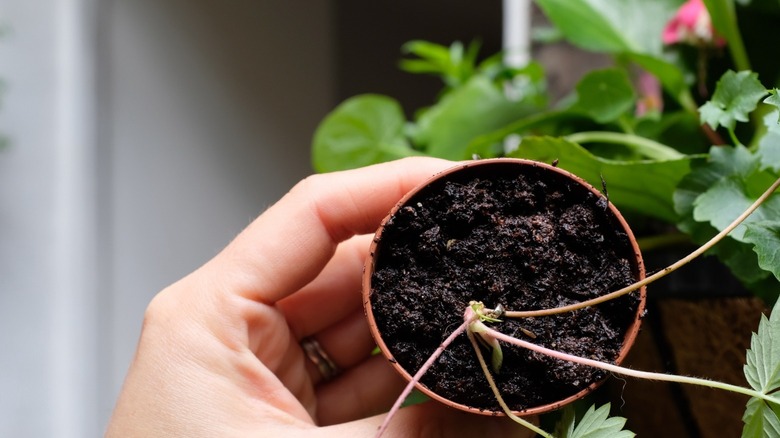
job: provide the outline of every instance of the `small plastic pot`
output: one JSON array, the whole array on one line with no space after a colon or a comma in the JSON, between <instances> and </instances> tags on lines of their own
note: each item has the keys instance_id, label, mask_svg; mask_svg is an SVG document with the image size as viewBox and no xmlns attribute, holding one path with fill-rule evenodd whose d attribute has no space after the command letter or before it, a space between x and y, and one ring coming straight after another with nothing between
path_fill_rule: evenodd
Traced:
<instances>
[{"instance_id":1,"label":"small plastic pot","mask_svg":"<svg viewBox=\"0 0 780 438\"><path fill-rule=\"evenodd\" d=\"M396 361L395 355L388 346L377 325L377 316L372 304L372 291L374 291L374 275L379 259L382 255L386 228L396 219L396 215L400 210L413 208L420 205L420 200L433 190L442 190L443 181L456 180L463 180L464 175L477 174L484 179L489 179L493 175L515 174L520 175L531 172L536 176L541 175L555 179L566 178L581 186L586 198L595 199L588 192L596 196L601 207L614 218L614 223L628 240L627 247L633 253L628 257L634 282L643 279L645 274L641 253L631 230L619 211L596 189L582 179L566 171L544 163L519 159L500 158L474 161L461 164L436 175L404 196L383 221L374 238L366 264L363 277L363 298L365 312L374 338L382 353L405 379L410 380L416 369L408 370ZM643 289L633 292L635 303L630 315L625 316L627 326L623 334L622 344L614 363L619 364L623 361L633 344L640 328L647 292ZM523 416L539 414L555 410L583 397L597 388L606 378L606 376L565 397L535 406L526 406L514 414ZM470 406L466 404L453 401L439 394L425 385L418 383L417 388L430 398L460 410L485 415L504 415L501 411ZM485 391L490 392L485 384Z\"/></svg>"}]
</instances>

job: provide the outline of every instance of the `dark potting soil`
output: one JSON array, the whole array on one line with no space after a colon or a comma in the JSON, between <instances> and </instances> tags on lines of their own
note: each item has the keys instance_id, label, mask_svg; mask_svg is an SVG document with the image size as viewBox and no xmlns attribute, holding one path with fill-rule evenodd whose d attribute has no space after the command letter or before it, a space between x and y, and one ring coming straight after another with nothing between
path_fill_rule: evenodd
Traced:
<instances>
[{"instance_id":1,"label":"dark potting soil","mask_svg":"<svg viewBox=\"0 0 780 438\"><path fill-rule=\"evenodd\" d=\"M503 163L498 167L471 166L417 193L387 221L381 234L371 287L370 304L382 338L396 361L413 375L443 340L462 323L463 312L471 300L481 301L490 309L501 303L507 310L526 310L558 307L600 296L635 282L639 272L629 238L607 206L606 200L562 175L538 166ZM504 333L578 356L614 363L627 330L637 315L638 292L610 302L566 314L518 320L509 318L491 325ZM500 373L494 376L505 400L513 410L521 410L561 400L606 377L603 371L555 359L503 343L504 362ZM465 333L451 345L422 379L423 384L442 397L476 408L500 411Z\"/></svg>"}]
</instances>

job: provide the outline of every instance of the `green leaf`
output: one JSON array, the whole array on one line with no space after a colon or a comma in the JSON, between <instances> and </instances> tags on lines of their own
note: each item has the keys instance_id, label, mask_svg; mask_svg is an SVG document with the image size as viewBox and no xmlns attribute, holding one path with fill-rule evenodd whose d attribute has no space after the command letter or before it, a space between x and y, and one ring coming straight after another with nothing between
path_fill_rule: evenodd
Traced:
<instances>
[{"instance_id":1,"label":"green leaf","mask_svg":"<svg viewBox=\"0 0 780 438\"><path fill-rule=\"evenodd\" d=\"M683 0L626 0L622 1L606 0L536 0L540 7L570 43L581 48L592 51L623 55L657 77L666 91L687 108L695 106L690 96L682 69L665 59L661 36L666 23L673 17Z\"/></svg>"},{"instance_id":2,"label":"green leaf","mask_svg":"<svg viewBox=\"0 0 780 438\"><path fill-rule=\"evenodd\" d=\"M484 76L474 76L461 87L454 89L437 103L422 114L417 121L412 137L415 144L433 156L455 160L470 158L467 154L469 142L476 137L499 128L534 111L536 107L525 102L513 102L508 100L501 89Z\"/></svg>"},{"instance_id":3,"label":"green leaf","mask_svg":"<svg viewBox=\"0 0 780 438\"><path fill-rule=\"evenodd\" d=\"M780 438L780 419L776 410L778 409L769 406L766 402L752 396L746 404L746 410L743 416L743 422L745 423L741 437L744 438Z\"/></svg>"},{"instance_id":4,"label":"green leaf","mask_svg":"<svg viewBox=\"0 0 780 438\"><path fill-rule=\"evenodd\" d=\"M682 220L678 225L681 230L693 236L698 243L703 243L702 239L708 239L710 226L703 227L693 218L694 202L700 196L721 179L737 174L745 178L753 172L757 166L755 159L745 148L714 147L710 150L708 162L695 166L693 170L681 180L679 185L674 194L675 211L679 214ZM697 229L706 228L708 232L701 232L697 234Z\"/></svg>"},{"instance_id":5,"label":"green leaf","mask_svg":"<svg viewBox=\"0 0 780 438\"><path fill-rule=\"evenodd\" d=\"M633 432L623 429L627 420L622 417L610 417L610 404L608 403L595 410L595 405L591 406L576 425L574 410L570 408L566 408L562 418L556 427L555 438L631 438L635 436Z\"/></svg>"},{"instance_id":6,"label":"green leaf","mask_svg":"<svg viewBox=\"0 0 780 438\"><path fill-rule=\"evenodd\" d=\"M681 180L674 194L675 210L680 216L679 229L690 235L697 244L704 243L720 231L713 223L723 226L729 223L741 212L729 205L734 201L719 198L716 193L723 190L736 197L744 205L746 196L753 200L771 184L772 178L770 174L760 171L757 157L742 147L713 147L710 152L708 161L693 162L692 171ZM761 268L758 263L758 257L753 250L753 244L746 241L743 226L740 237L745 241L738 241L731 237L727 237L712 249L710 253L717 256L748 289L768 302L774 301L780 290L780 285L769 272ZM694 212L698 208L698 219L694 218ZM757 221L749 218L748 223ZM713 194L708 192L714 188Z\"/></svg>"},{"instance_id":7,"label":"green leaf","mask_svg":"<svg viewBox=\"0 0 780 438\"><path fill-rule=\"evenodd\" d=\"M711 22L714 29L722 36L728 40L736 22L734 4L733 0L703 0L704 3L709 13Z\"/></svg>"},{"instance_id":8,"label":"green leaf","mask_svg":"<svg viewBox=\"0 0 780 438\"><path fill-rule=\"evenodd\" d=\"M762 136L759 142L757 153L760 159L762 169L770 169L776 172L780 173L780 124L777 123L780 116L780 110L774 110L764 116L763 121L766 128L766 132ZM771 97L776 97L774 93Z\"/></svg>"},{"instance_id":9,"label":"green leaf","mask_svg":"<svg viewBox=\"0 0 780 438\"><path fill-rule=\"evenodd\" d=\"M709 13L712 25L716 32L727 41L727 46L737 70L750 70L750 64L739 28L734 0L703 0L704 3Z\"/></svg>"},{"instance_id":10,"label":"green leaf","mask_svg":"<svg viewBox=\"0 0 780 438\"><path fill-rule=\"evenodd\" d=\"M772 273L780 281L780 221L774 220L770 221L760 221L748 224L744 236L745 241L754 245L753 249L758 256L758 263L761 268Z\"/></svg>"},{"instance_id":11,"label":"green leaf","mask_svg":"<svg viewBox=\"0 0 780 438\"><path fill-rule=\"evenodd\" d=\"M586 114L594 120L600 123L607 123L617 119L633 107L636 97L633 87L625 71L620 69L608 69L592 71L582 78L576 87L577 95L577 102L572 109L578 110Z\"/></svg>"},{"instance_id":12,"label":"green leaf","mask_svg":"<svg viewBox=\"0 0 780 438\"><path fill-rule=\"evenodd\" d=\"M750 348L746 355L746 363L743 368L748 384L755 390L767 394L775 393L780 387L780 301L775 305L769 318L762 315L757 332L752 335ZM780 406L754 397L748 401L743 419L745 426L741 437L780 437L780 418L777 417Z\"/></svg>"},{"instance_id":13,"label":"green leaf","mask_svg":"<svg viewBox=\"0 0 780 438\"><path fill-rule=\"evenodd\" d=\"M767 91L771 94L762 101L769 105L773 106L778 109L780 109L780 96L778 95L778 91L777 87ZM775 124L780 123L780 116L776 120Z\"/></svg>"},{"instance_id":14,"label":"green leaf","mask_svg":"<svg viewBox=\"0 0 780 438\"><path fill-rule=\"evenodd\" d=\"M690 169L691 162L700 158L689 156L675 160L655 161L617 161L597 157L579 145L563 139L550 137L526 137L522 141L518 149L508 155L514 157L530 159L549 163L557 159L560 167L577 175L596 187L601 187L601 176L606 181L610 199L618 208L633 211L670 222L674 222L678 218L673 208L673 194L678 183Z\"/></svg>"},{"instance_id":15,"label":"green leaf","mask_svg":"<svg viewBox=\"0 0 780 438\"><path fill-rule=\"evenodd\" d=\"M621 1L607 0L535 0L550 20L564 35L568 41L577 46L587 50L610 53L643 53L660 55L662 51L661 33L666 23L675 13L682 0L625 0Z\"/></svg>"},{"instance_id":16,"label":"green leaf","mask_svg":"<svg viewBox=\"0 0 780 438\"><path fill-rule=\"evenodd\" d=\"M537 135L548 134L548 131L558 131L554 127L574 121L586 121L587 119L584 115L577 112L566 110L555 110L551 111L535 113L529 116L511 123L499 129L478 137L471 141L468 147L468 156L477 155L483 158L490 158L504 155L505 140L509 137L518 137L522 135Z\"/></svg>"},{"instance_id":17,"label":"green leaf","mask_svg":"<svg viewBox=\"0 0 780 438\"><path fill-rule=\"evenodd\" d=\"M734 240L733 238L728 237L719 242L710 252L719 258L732 272L738 279L746 284L749 288L753 289L772 277L771 273L759 266L759 261L757 253L754 250L752 245ZM767 299L768 302L772 300L772 293L763 292L759 294L755 291L757 295ZM710 237L714 236L718 231L712 228Z\"/></svg>"},{"instance_id":18,"label":"green leaf","mask_svg":"<svg viewBox=\"0 0 780 438\"><path fill-rule=\"evenodd\" d=\"M736 175L730 176L717 182L695 200L693 213L694 219L700 222L709 222L719 230L724 229L757 200L760 194L760 188L766 189L775 179L766 173L751 175L750 179L744 179ZM731 237L739 241L744 241L745 226L748 224L767 219L780 217L780 197L771 197L730 233ZM758 179L763 183L755 183Z\"/></svg>"},{"instance_id":19,"label":"green leaf","mask_svg":"<svg viewBox=\"0 0 780 438\"><path fill-rule=\"evenodd\" d=\"M419 154L411 148L403 133L405 121L404 114L398 102L389 97L377 95L361 95L346 100L332 111L320 124L315 132L312 147L312 165L317 172L327 172L359 167Z\"/></svg>"},{"instance_id":20,"label":"green leaf","mask_svg":"<svg viewBox=\"0 0 780 438\"><path fill-rule=\"evenodd\" d=\"M722 177L715 181L694 201L693 216L696 221L710 223L719 230L724 229L754 202L777 178L771 173L759 170L759 157L751 154L742 147L737 147L735 156L740 156L742 161L737 160L733 164L740 165L739 171ZM739 241L743 240L746 225L761 220L780 217L780 197L773 196L766 201L729 235Z\"/></svg>"},{"instance_id":21,"label":"green leaf","mask_svg":"<svg viewBox=\"0 0 780 438\"><path fill-rule=\"evenodd\" d=\"M700 107L700 114L702 123L707 123L713 130L720 126L730 129L735 129L736 121L747 122L749 114L756 108L759 101L766 95L767 91L758 79L758 74L748 71L735 72L729 69L718 81L712 99Z\"/></svg>"},{"instance_id":22,"label":"green leaf","mask_svg":"<svg viewBox=\"0 0 780 438\"><path fill-rule=\"evenodd\" d=\"M458 41L453 42L449 47L426 41L414 40L406 43L402 48L403 52L419 57L419 59L402 59L399 64L400 68L411 73L419 73L439 75L448 87L458 87L468 80L476 71L476 59L480 46L479 42L473 41L465 50L462 43Z\"/></svg>"}]
</instances>

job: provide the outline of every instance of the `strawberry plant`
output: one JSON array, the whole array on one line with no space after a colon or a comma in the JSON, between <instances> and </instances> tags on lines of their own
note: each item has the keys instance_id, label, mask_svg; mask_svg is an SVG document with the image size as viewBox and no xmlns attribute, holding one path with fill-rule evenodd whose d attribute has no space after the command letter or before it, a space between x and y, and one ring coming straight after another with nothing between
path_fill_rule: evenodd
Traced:
<instances>
[{"instance_id":1,"label":"strawberry plant","mask_svg":"<svg viewBox=\"0 0 780 438\"><path fill-rule=\"evenodd\" d=\"M326 172L416 155L429 155L455 160L509 156L556 164L600 188L605 182L609 200L627 215L629 224L648 227L643 250L689 241L701 246L693 255L714 255L746 288L773 308L780 291L780 197L765 192L780 176L780 96L776 87L780 76L780 63L768 55L780 6L768 1L700 0L653 0L629 2L605 2L597 0L535 0L554 27L552 34L583 50L610 55L615 62L610 67L587 72L567 97L555 103L546 91L544 67L534 62L520 68L504 65L499 54L481 60L477 46L455 43L448 47L422 41L408 43L401 67L412 73L439 75L444 85L436 101L407 121L400 103L390 96L362 95L349 98L325 117L314 136L311 155L316 171ZM779 317L773 312L761 321L744 362L750 398L744 416L743 437L780 436L780 408L772 394L779 388L780 346L774 345L780 337ZM569 413L553 436L629 436L619 419L606 416L608 408L594 406L576 424ZM477 337L484 343L495 344L495 339L479 326ZM462 330L472 332L467 323Z\"/></svg>"}]
</instances>

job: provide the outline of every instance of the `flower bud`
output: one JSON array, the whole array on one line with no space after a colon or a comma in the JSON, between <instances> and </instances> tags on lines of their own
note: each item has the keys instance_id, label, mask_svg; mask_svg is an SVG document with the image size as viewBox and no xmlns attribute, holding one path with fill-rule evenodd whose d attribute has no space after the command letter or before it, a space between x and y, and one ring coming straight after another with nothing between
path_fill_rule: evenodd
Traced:
<instances>
[{"instance_id":1,"label":"flower bud","mask_svg":"<svg viewBox=\"0 0 780 438\"><path fill-rule=\"evenodd\" d=\"M663 31L662 38L664 44L668 45L680 43L684 43L700 47L712 46L717 47L723 47L726 41L715 33L709 13L701 0L688 0L680 7L674 16L666 25Z\"/></svg>"}]
</instances>

